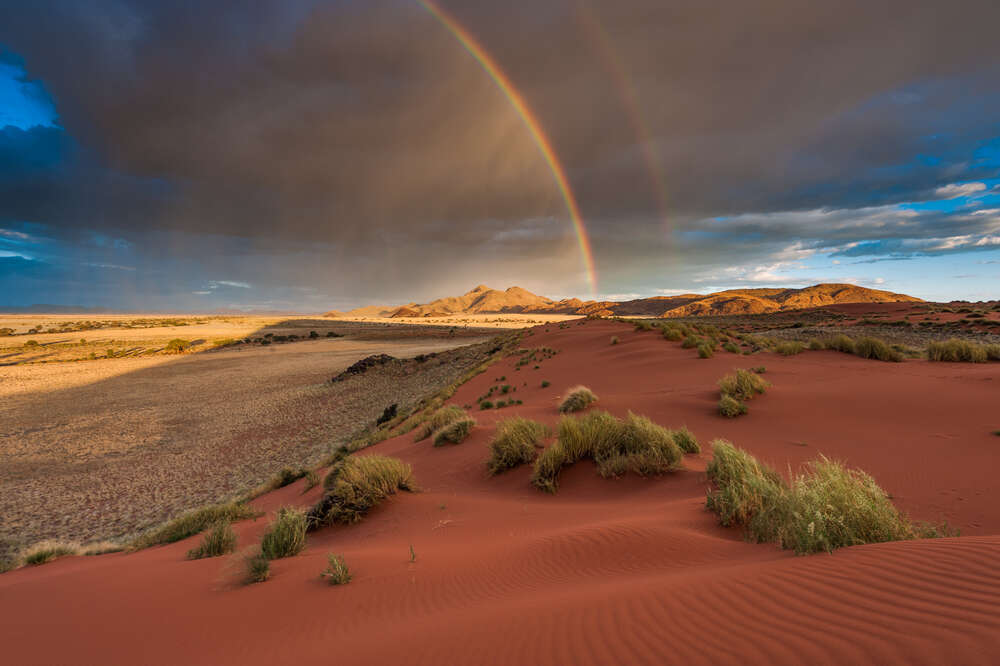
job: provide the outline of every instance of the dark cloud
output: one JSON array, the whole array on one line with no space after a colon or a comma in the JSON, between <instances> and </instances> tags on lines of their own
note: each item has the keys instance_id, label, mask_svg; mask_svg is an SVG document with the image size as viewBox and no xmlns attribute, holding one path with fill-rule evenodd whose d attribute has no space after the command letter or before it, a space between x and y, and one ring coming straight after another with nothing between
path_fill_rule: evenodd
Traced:
<instances>
[{"instance_id":1,"label":"dark cloud","mask_svg":"<svg viewBox=\"0 0 1000 666\"><path fill-rule=\"evenodd\" d=\"M187 266L206 279L318 288L327 295L425 294L450 281L506 280L551 290L579 291L583 282L563 203L543 160L520 118L475 60L416 2L378 0L362 2L279 1L35 0L30 3L0 0L0 39L53 97L62 129L0 130L0 219L46 223L50 234L72 243L84 232L105 232L131 239L146 262L182 288L174 272ZM1000 135L1000 44L995 35L1000 6L994 1L802 3L796 0L757 0L753 2L562 0L516 6L491 2L444 3L497 59L540 118L579 198L609 290L669 278L694 266L765 260L799 238L818 249L853 242L989 233L981 221L929 215L885 229L873 225L871 208L933 197L936 188L959 181L996 177L1000 163L975 159L976 151ZM669 229L719 231L715 244L668 234ZM222 265L222 275L205 275L204 261ZM900 251L886 240L885 254Z\"/></svg>"}]
</instances>

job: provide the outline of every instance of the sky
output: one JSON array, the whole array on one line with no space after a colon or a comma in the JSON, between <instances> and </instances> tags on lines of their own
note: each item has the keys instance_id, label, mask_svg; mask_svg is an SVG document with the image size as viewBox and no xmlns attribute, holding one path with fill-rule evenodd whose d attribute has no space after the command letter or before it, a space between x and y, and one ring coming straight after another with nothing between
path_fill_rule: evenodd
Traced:
<instances>
[{"instance_id":1,"label":"sky","mask_svg":"<svg viewBox=\"0 0 1000 666\"><path fill-rule=\"evenodd\" d=\"M42 304L148 311L270 310L316 312L376 303L424 302L484 283L497 288L518 285L545 296L618 299L750 287L797 287L822 282L846 282L938 300L1000 299L1000 2L984 0L806 3L796 0L537 0L530 2L359 0L88 0L0 0L0 309Z\"/></svg>"}]
</instances>

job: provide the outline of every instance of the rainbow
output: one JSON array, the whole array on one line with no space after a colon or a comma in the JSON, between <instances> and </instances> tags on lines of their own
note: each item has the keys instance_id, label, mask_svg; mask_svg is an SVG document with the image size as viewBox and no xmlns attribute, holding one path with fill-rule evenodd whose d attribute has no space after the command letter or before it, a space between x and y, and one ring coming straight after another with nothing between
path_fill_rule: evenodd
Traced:
<instances>
[{"instance_id":1,"label":"rainbow","mask_svg":"<svg viewBox=\"0 0 1000 666\"><path fill-rule=\"evenodd\" d=\"M433 0L417 0L419 4L441 23L474 58L500 89L520 116L542 154L552 173L570 216L582 257L589 287L592 295L597 295L597 275L591 246L576 199L571 189L563 167L539 121L509 78L496 62L462 25Z\"/></svg>"}]
</instances>

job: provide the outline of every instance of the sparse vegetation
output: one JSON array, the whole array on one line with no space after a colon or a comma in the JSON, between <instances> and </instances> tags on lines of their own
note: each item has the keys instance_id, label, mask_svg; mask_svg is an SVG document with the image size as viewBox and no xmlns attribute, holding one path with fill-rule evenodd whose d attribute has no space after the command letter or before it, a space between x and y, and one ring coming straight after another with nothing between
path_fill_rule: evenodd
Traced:
<instances>
[{"instance_id":1,"label":"sparse vegetation","mask_svg":"<svg viewBox=\"0 0 1000 666\"><path fill-rule=\"evenodd\" d=\"M191 345L190 341L178 338L169 340L165 348L165 352L176 354L182 353Z\"/></svg>"},{"instance_id":2,"label":"sparse vegetation","mask_svg":"<svg viewBox=\"0 0 1000 666\"><path fill-rule=\"evenodd\" d=\"M862 337L855 341L855 354L860 357L864 358L890 362L901 362L903 359L903 354L893 348L882 340L870 337Z\"/></svg>"},{"instance_id":3,"label":"sparse vegetation","mask_svg":"<svg viewBox=\"0 0 1000 666\"><path fill-rule=\"evenodd\" d=\"M541 441L549 436L549 428L541 423L518 417L513 417L496 423L496 432L490 443L491 456L486 463L490 475L495 475L512 468L532 462L537 454L536 447L540 445Z\"/></svg>"},{"instance_id":4,"label":"sparse vegetation","mask_svg":"<svg viewBox=\"0 0 1000 666\"><path fill-rule=\"evenodd\" d=\"M853 545L938 536L943 532L931 526L913 523L893 506L888 496L868 474L824 458L808 464L804 473L796 476L789 485L772 469L758 462L754 457L723 440L716 440L713 444L713 459L706 470L715 487L707 496L707 507L718 514L723 525L742 525L750 541L776 543L799 554L822 552Z\"/></svg>"},{"instance_id":5,"label":"sparse vegetation","mask_svg":"<svg viewBox=\"0 0 1000 666\"><path fill-rule=\"evenodd\" d=\"M455 421L468 418L468 414L460 407L453 405L447 405L439 409L432 414L419 426L415 440L418 441L425 439L437 431ZM491 402L490 407L485 407L481 404L481 409L487 409L493 406Z\"/></svg>"},{"instance_id":6,"label":"sparse vegetation","mask_svg":"<svg viewBox=\"0 0 1000 666\"><path fill-rule=\"evenodd\" d=\"M927 353L929 361L948 362L965 362L982 363L992 360L1000 360L1000 345L981 345L965 340L953 338L943 342L932 342L928 344Z\"/></svg>"},{"instance_id":7,"label":"sparse vegetation","mask_svg":"<svg viewBox=\"0 0 1000 666\"><path fill-rule=\"evenodd\" d=\"M348 524L360 521L367 512L397 490L412 491L416 490L410 466L398 459L379 455L345 457L333 465L324 481L325 494L307 515L311 527L336 523Z\"/></svg>"},{"instance_id":8,"label":"sparse vegetation","mask_svg":"<svg viewBox=\"0 0 1000 666\"><path fill-rule=\"evenodd\" d=\"M156 545L172 543L189 537L202 532L221 520L232 522L257 517L260 513L247 504L241 503L211 505L188 512L164 524L152 531L139 537L129 544L128 549L136 550Z\"/></svg>"},{"instance_id":9,"label":"sparse vegetation","mask_svg":"<svg viewBox=\"0 0 1000 666\"><path fill-rule=\"evenodd\" d=\"M584 409L598 399L596 395L588 388L584 386L577 386L570 389L561 403L558 410L562 413L568 413L580 411Z\"/></svg>"},{"instance_id":10,"label":"sparse vegetation","mask_svg":"<svg viewBox=\"0 0 1000 666\"><path fill-rule=\"evenodd\" d=\"M723 394L720 399L718 406L720 414L729 418L734 418L746 414L748 410L746 406L743 402L731 395L727 394Z\"/></svg>"},{"instance_id":11,"label":"sparse vegetation","mask_svg":"<svg viewBox=\"0 0 1000 666\"><path fill-rule=\"evenodd\" d=\"M447 444L459 444L469 435L476 422L474 418L467 416L451 422L437 430L433 436L433 444L435 447Z\"/></svg>"},{"instance_id":12,"label":"sparse vegetation","mask_svg":"<svg viewBox=\"0 0 1000 666\"><path fill-rule=\"evenodd\" d=\"M787 356L796 355L804 351L806 347L804 343L797 341L788 341L779 343L775 347L775 351L780 354Z\"/></svg>"},{"instance_id":13,"label":"sparse vegetation","mask_svg":"<svg viewBox=\"0 0 1000 666\"><path fill-rule=\"evenodd\" d=\"M327 581L331 585L341 585L349 583L352 579L352 575L349 570L344 560L343 556L331 553L328 556L328 566L321 574Z\"/></svg>"},{"instance_id":14,"label":"sparse vegetation","mask_svg":"<svg viewBox=\"0 0 1000 666\"><path fill-rule=\"evenodd\" d=\"M221 520L216 523L205 533L202 543L197 547L188 551L187 555L188 559L197 559L220 556L234 551L237 543L237 537L229 521Z\"/></svg>"},{"instance_id":15,"label":"sparse vegetation","mask_svg":"<svg viewBox=\"0 0 1000 666\"><path fill-rule=\"evenodd\" d=\"M612 477L631 472L644 476L666 473L679 467L683 454L670 431L656 424L647 418L630 413L626 419L620 420L604 411L595 411L581 417L564 416L559 422L557 442L545 449L535 462L532 483L541 490L554 493L558 487L558 476L562 467L586 458L594 460L602 477Z\"/></svg>"},{"instance_id":16,"label":"sparse vegetation","mask_svg":"<svg viewBox=\"0 0 1000 666\"><path fill-rule=\"evenodd\" d=\"M61 557L78 554L79 547L75 544L71 544L57 541L43 541L27 549L20 554L21 561L24 565L35 566L47 563Z\"/></svg>"},{"instance_id":17,"label":"sparse vegetation","mask_svg":"<svg viewBox=\"0 0 1000 666\"><path fill-rule=\"evenodd\" d=\"M718 384L723 395L729 395L737 399L745 401L751 399L758 394L763 394L771 384L763 379L758 373L743 369L737 369L735 373L727 375L719 380Z\"/></svg>"},{"instance_id":18,"label":"sparse vegetation","mask_svg":"<svg viewBox=\"0 0 1000 666\"><path fill-rule=\"evenodd\" d=\"M550 386L551 384L549 381L545 380L543 380L540 385L542 389L543 388L546 388Z\"/></svg>"},{"instance_id":19,"label":"sparse vegetation","mask_svg":"<svg viewBox=\"0 0 1000 666\"><path fill-rule=\"evenodd\" d=\"M244 564L246 571L246 575L245 582L249 584L264 582L269 578L270 572L270 560L259 550L255 550L244 556Z\"/></svg>"},{"instance_id":20,"label":"sparse vegetation","mask_svg":"<svg viewBox=\"0 0 1000 666\"><path fill-rule=\"evenodd\" d=\"M278 512L261 541L261 552L268 559L278 559L296 555L303 550L306 544L307 518L306 513L294 507L282 507Z\"/></svg>"},{"instance_id":21,"label":"sparse vegetation","mask_svg":"<svg viewBox=\"0 0 1000 666\"><path fill-rule=\"evenodd\" d=\"M713 357L713 344L706 342L704 342L698 345L698 352L699 358L705 359Z\"/></svg>"},{"instance_id":22,"label":"sparse vegetation","mask_svg":"<svg viewBox=\"0 0 1000 666\"><path fill-rule=\"evenodd\" d=\"M680 428L672 431L673 440L684 453L691 454L700 453L701 449L699 444L693 433L684 425Z\"/></svg>"}]
</instances>

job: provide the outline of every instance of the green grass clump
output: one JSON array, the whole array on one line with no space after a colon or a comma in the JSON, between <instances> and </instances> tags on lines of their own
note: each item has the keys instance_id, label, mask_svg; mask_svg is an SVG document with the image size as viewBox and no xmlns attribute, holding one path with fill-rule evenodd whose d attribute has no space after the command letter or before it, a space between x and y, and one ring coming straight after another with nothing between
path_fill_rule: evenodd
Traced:
<instances>
[{"instance_id":1,"label":"green grass clump","mask_svg":"<svg viewBox=\"0 0 1000 666\"><path fill-rule=\"evenodd\" d=\"M698 352L699 358L705 359L713 357L713 351L714 347L712 343L708 342L702 342L698 347Z\"/></svg>"},{"instance_id":2,"label":"green grass clump","mask_svg":"<svg viewBox=\"0 0 1000 666\"><path fill-rule=\"evenodd\" d=\"M560 405L558 410L562 413L568 413L580 411L584 409L598 399L596 395L588 388L584 386L577 386L570 389Z\"/></svg>"},{"instance_id":3,"label":"green grass clump","mask_svg":"<svg viewBox=\"0 0 1000 666\"><path fill-rule=\"evenodd\" d=\"M327 581L331 585L341 585L349 583L352 579L352 575L349 570L342 556L331 553L328 556L328 566L321 574Z\"/></svg>"},{"instance_id":4,"label":"green grass clump","mask_svg":"<svg viewBox=\"0 0 1000 666\"><path fill-rule=\"evenodd\" d=\"M943 342L931 342L928 346L927 353L929 361L950 362L964 362L983 363L989 360L1000 360L1000 346L992 345L988 347L961 339L953 338ZM997 347L994 350L989 347Z\"/></svg>"},{"instance_id":5,"label":"green grass clump","mask_svg":"<svg viewBox=\"0 0 1000 666\"><path fill-rule=\"evenodd\" d=\"M465 417L460 419L453 421L439 429L433 434L433 444L435 447L442 446L446 444L458 444L465 440L471 432L472 428L476 425L476 420L470 417Z\"/></svg>"},{"instance_id":6,"label":"green grass clump","mask_svg":"<svg viewBox=\"0 0 1000 666\"><path fill-rule=\"evenodd\" d=\"M743 402L731 395L727 394L723 394L720 399L718 406L720 414L729 418L734 418L746 414L748 410L746 406Z\"/></svg>"},{"instance_id":7,"label":"green grass clump","mask_svg":"<svg viewBox=\"0 0 1000 666\"><path fill-rule=\"evenodd\" d=\"M311 509L308 515L310 526L317 526L336 523L347 524L359 522L368 511L398 490L415 491L416 487L410 466L399 459L378 455L346 457L332 466L324 482L325 493L318 503Z\"/></svg>"},{"instance_id":8,"label":"green grass clump","mask_svg":"<svg viewBox=\"0 0 1000 666\"><path fill-rule=\"evenodd\" d=\"M718 514L723 525L743 525L750 541L776 543L799 554L827 552L846 546L939 536L944 532L933 526L913 523L895 508L888 496L868 474L848 468L841 463L824 458L807 464L804 473L797 475L789 485L772 469L758 462L754 457L723 440L716 440L713 444L713 460L708 464L707 473L715 488L707 494L707 507Z\"/></svg>"},{"instance_id":9,"label":"green grass clump","mask_svg":"<svg viewBox=\"0 0 1000 666\"><path fill-rule=\"evenodd\" d=\"M812 338L809 342L808 348L813 351L820 351L826 349L826 347L822 340L816 338Z\"/></svg>"},{"instance_id":10,"label":"green grass clump","mask_svg":"<svg viewBox=\"0 0 1000 666\"><path fill-rule=\"evenodd\" d=\"M264 582L269 578L270 572L270 561L261 551L257 550L245 556L244 560L245 572L245 582L249 584Z\"/></svg>"},{"instance_id":11,"label":"green grass clump","mask_svg":"<svg viewBox=\"0 0 1000 666\"><path fill-rule=\"evenodd\" d=\"M278 559L296 555L303 550L306 544L307 516L305 512L293 507L281 507L262 539L261 546L261 551L267 559Z\"/></svg>"},{"instance_id":12,"label":"green grass clump","mask_svg":"<svg viewBox=\"0 0 1000 666\"><path fill-rule=\"evenodd\" d=\"M689 348L694 348L698 347L701 342L699 338L692 336L684 337L681 347L686 349Z\"/></svg>"},{"instance_id":13,"label":"green grass clump","mask_svg":"<svg viewBox=\"0 0 1000 666\"><path fill-rule=\"evenodd\" d=\"M723 344L723 349L728 352L736 354L740 353L740 349L736 344L730 341Z\"/></svg>"},{"instance_id":14,"label":"green grass clump","mask_svg":"<svg viewBox=\"0 0 1000 666\"><path fill-rule=\"evenodd\" d=\"M541 490L554 493L558 487L558 476L562 467L585 458L594 460L602 477L612 477L631 472L644 476L662 474L679 468L683 454L674 440L673 433L645 417L630 413L623 421L605 412L599 411L579 417L564 416L559 422L557 442L543 451L535 462L532 483Z\"/></svg>"},{"instance_id":15,"label":"green grass clump","mask_svg":"<svg viewBox=\"0 0 1000 666\"><path fill-rule=\"evenodd\" d=\"M61 557L79 554L79 546L73 543L60 542L56 541L43 541L32 546L21 553L20 556L21 564L35 566L47 563Z\"/></svg>"},{"instance_id":16,"label":"green grass clump","mask_svg":"<svg viewBox=\"0 0 1000 666\"><path fill-rule=\"evenodd\" d=\"M468 418L468 414L460 407L453 405L448 405L439 409L429 416L421 425L418 430L414 441L419 441L425 439L438 430L453 422L464 418ZM483 409L488 408L481 405Z\"/></svg>"},{"instance_id":17,"label":"green grass clump","mask_svg":"<svg viewBox=\"0 0 1000 666\"><path fill-rule=\"evenodd\" d=\"M693 434L685 425L680 428L672 431L673 440L683 452L689 454L700 453L701 449L697 440Z\"/></svg>"},{"instance_id":18,"label":"green grass clump","mask_svg":"<svg viewBox=\"0 0 1000 666\"><path fill-rule=\"evenodd\" d=\"M549 381L545 380L543 380L540 385L542 389L543 388L546 388L552 384Z\"/></svg>"},{"instance_id":19,"label":"green grass clump","mask_svg":"<svg viewBox=\"0 0 1000 666\"><path fill-rule=\"evenodd\" d=\"M845 353L854 354L855 352L855 343L850 337L840 334L827 339L823 340L823 344L826 349L833 350Z\"/></svg>"},{"instance_id":20,"label":"green grass clump","mask_svg":"<svg viewBox=\"0 0 1000 666\"><path fill-rule=\"evenodd\" d=\"M797 341L788 341L779 343L775 347L775 351L780 354L787 356L796 355L804 351L806 347L804 343Z\"/></svg>"},{"instance_id":21,"label":"green grass clump","mask_svg":"<svg viewBox=\"0 0 1000 666\"><path fill-rule=\"evenodd\" d=\"M479 403L480 410L486 410L494 408L494 403L489 400L484 400Z\"/></svg>"},{"instance_id":22,"label":"green grass clump","mask_svg":"<svg viewBox=\"0 0 1000 666\"><path fill-rule=\"evenodd\" d=\"M234 551L237 543L237 537L230 523L224 519L214 524L205 535L201 544L197 547L188 551L187 559L197 559L220 556Z\"/></svg>"},{"instance_id":23,"label":"green grass clump","mask_svg":"<svg viewBox=\"0 0 1000 666\"><path fill-rule=\"evenodd\" d=\"M718 381L721 393L743 401L752 399L755 395L764 393L770 384L756 372L744 369L737 369L735 373L727 375Z\"/></svg>"},{"instance_id":24,"label":"green grass clump","mask_svg":"<svg viewBox=\"0 0 1000 666\"><path fill-rule=\"evenodd\" d=\"M549 436L549 428L544 424L519 417L514 417L497 423L496 432L490 443L491 456L486 463L490 475L495 475L507 470L533 461L536 456L536 447L540 445L541 441Z\"/></svg>"},{"instance_id":25,"label":"green grass clump","mask_svg":"<svg viewBox=\"0 0 1000 666\"><path fill-rule=\"evenodd\" d=\"M904 358L902 353L894 349L884 341L876 338L868 337L862 337L855 341L855 354L859 357L889 362L901 362Z\"/></svg>"},{"instance_id":26,"label":"green grass clump","mask_svg":"<svg viewBox=\"0 0 1000 666\"><path fill-rule=\"evenodd\" d=\"M669 341L681 341L684 337L684 333L681 329L674 327L668 327L663 328L662 334L665 339Z\"/></svg>"},{"instance_id":27,"label":"green grass clump","mask_svg":"<svg viewBox=\"0 0 1000 666\"><path fill-rule=\"evenodd\" d=\"M232 522L257 517L260 513L246 503L233 503L212 505L188 512L164 524L152 531L139 537L128 545L128 549L136 550L156 545L172 543L200 533L221 520Z\"/></svg>"}]
</instances>

